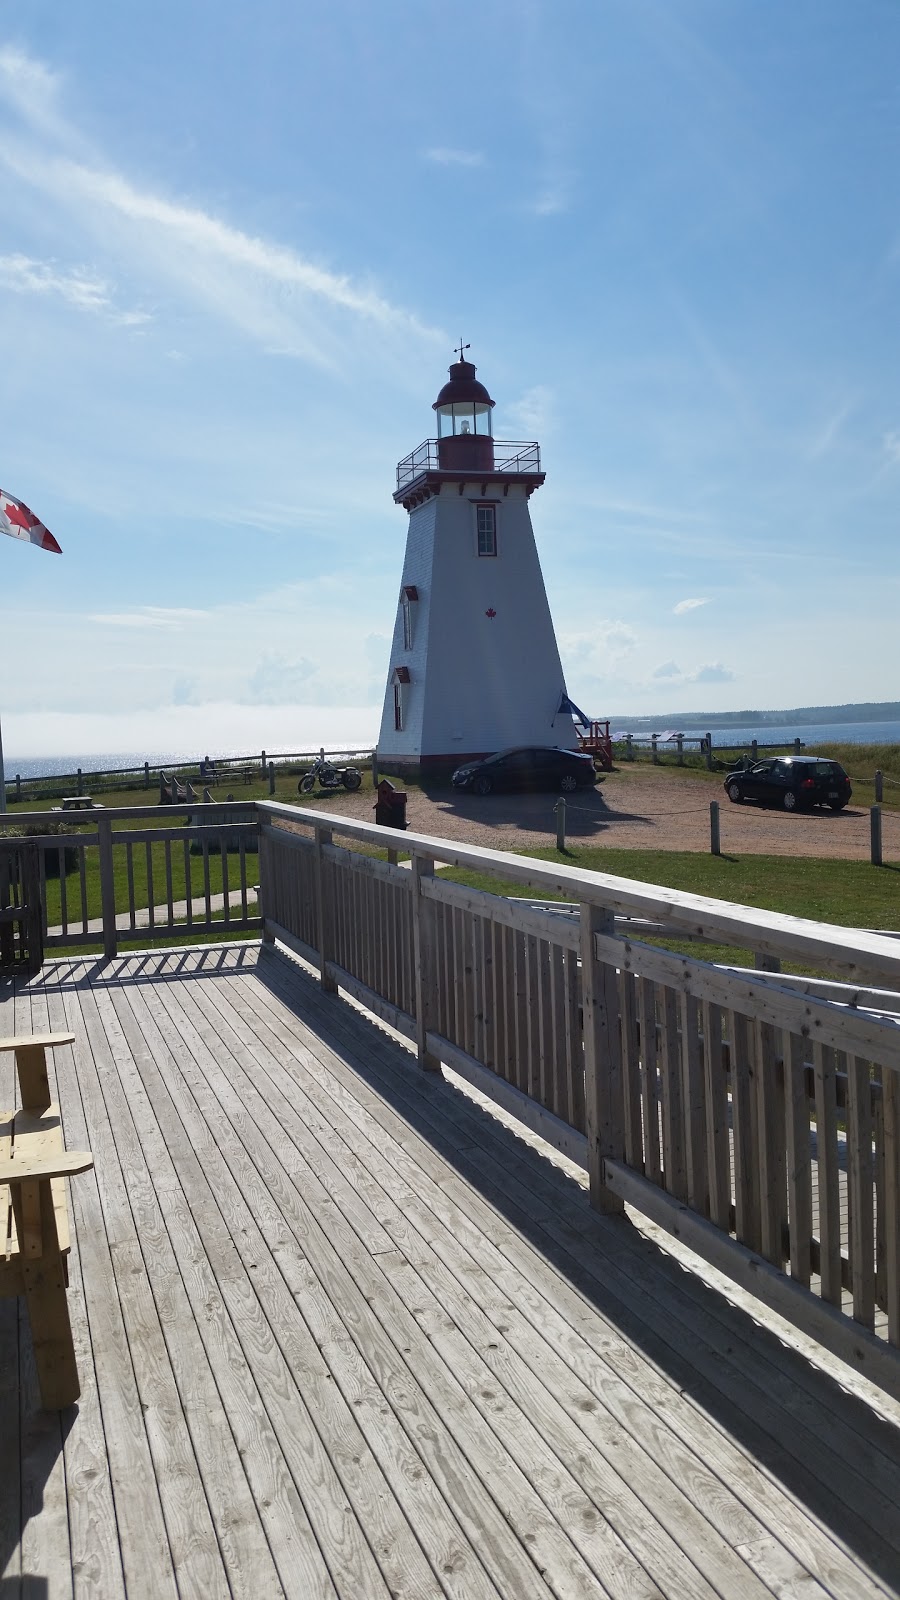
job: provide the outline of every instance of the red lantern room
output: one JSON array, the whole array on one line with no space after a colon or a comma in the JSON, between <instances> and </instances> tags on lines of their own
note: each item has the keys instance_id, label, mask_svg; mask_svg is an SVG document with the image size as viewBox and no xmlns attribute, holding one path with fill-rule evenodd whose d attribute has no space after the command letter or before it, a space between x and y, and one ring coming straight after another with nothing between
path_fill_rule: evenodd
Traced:
<instances>
[{"instance_id":1,"label":"red lantern room","mask_svg":"<svg viewBox=\"0 0 900 1600\"><path fill-rule=\"evenodd\" d=\"M444 385L433 405L438 421L438 463L441 470L493 470L494 454L491 413L495 403L482 383L476 379L476 366L463 358L465 346L460 345L460 359L449 367L450 381Z\"/></svg>"}]
</instances>

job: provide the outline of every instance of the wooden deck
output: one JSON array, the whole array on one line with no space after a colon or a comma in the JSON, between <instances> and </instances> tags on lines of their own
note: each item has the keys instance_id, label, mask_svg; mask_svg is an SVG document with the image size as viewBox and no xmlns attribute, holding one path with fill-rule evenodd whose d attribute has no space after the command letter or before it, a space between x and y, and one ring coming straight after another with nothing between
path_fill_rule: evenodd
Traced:
<instances>
[{"instance_id":1,"label":"wooden deck","mask_svg":"<svg viewBox=\"0 0 900 1600\"><path fill-rule=\"evenodd\" d=\"M408 1050L343 1000L326 995L300 965L270 948L236 947L52 963L31 983L0 984L0 1033L68 1027L77 1044L56 1052L57 1089L68 1146L92 1149L96 1168L69 1186L75 1234L70 1295L83 1392L78 1408L58 1416L38 1410L28 1327L17 1301L0 1303L0 1598L38 1597L333 1597L349 1600L587 1597L845 1597L900 1594L900 1427L722 1297L627 1220L591 1213L581 1176L514 1133L455 1083L419 1073ZM0 1105L12 1099L11 1064L4 1062Z\"/></svg>"}]
</instances>

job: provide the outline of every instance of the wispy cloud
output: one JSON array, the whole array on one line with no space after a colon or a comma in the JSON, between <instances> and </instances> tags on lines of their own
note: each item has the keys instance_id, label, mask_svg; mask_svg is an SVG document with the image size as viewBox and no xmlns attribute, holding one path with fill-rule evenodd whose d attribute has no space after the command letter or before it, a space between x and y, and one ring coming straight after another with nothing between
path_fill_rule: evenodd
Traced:
<instances>
[{"instance_id":1,"label":"wispy cloud","mask_svg":"<svg viewBox=\"0 0 900 1600\"><path fill-rule=\"evenodd\" d=\"M699 684L708 683L721 683L733 681L736 675L721 662L716 662L701 666L694 672L687 677L686 681Z\"/></svg>"},{"instance_id":2,"label":"wispy cloud","mask_svg":"<svg viewBox=\"0 0 900 1600\"><path fill-rule=\"evenodd\" d=\"M130 628L178 629L189 623L205 619L210 615L207 611L189 608L168 608L148 606L133 611L90 614L87 619L90 623L106 626Z\"/></svg>"},{"instance_id":3,"label":"wispy cloud","mask_svg":"<svg viewBox=\"0 0 900 1600\"><path fill-rule=\"evenodd\" d=\"M448 147L434 147L423 152L424 159L436 164L446 166L456 166L466 168L475 168L484 166L486 158L482 151Z\"/></svg>"},{"instance_id":4,"label":"wispy cloud","mask_svg":"<svg viewBox=\"0 0 900 1600\"><path fill-rule=\"evenodd\" d=\"M0 285L17 293L46 295L58 297L82 311L103 315L117 323L128 326L138 326L151 320L148 313L136 311L122 311L116 307L109 285L101 278L91 276L85 271L77 269L69 272L60 272L53 266L21 254L0 256Z\"/></svg>"},{"instance_id":5,"label":"wispy cloud","mask_svg":"<svg viewBox=\"0 0 900 1600\"><path fill-rule=\"evenodd\" d=\"M856 399L849 399L840 405L825 422L810 443L808 451L809 458L815 460L827 455L838 441L845 424L857 406Z\"/></svg>"},{"instance_id":6,"label":"wispy cloud","mask_svg":"<svg viewBox=\"0 0 900 1600\"><path fill-rule=\"evenodd\" d=\"M681 615L695 610L710 603L709 598L701 598L687 598L678 602L673 606L672 610L675 615Z\"/></svg>"},{"instance_id":7,"label":"wispy cloud","mask_svg":"<svg viewBox=\"0 0 900 1600\"><path fill-rule=\"evenodd\" d=\"M418 340L434 341L445 336L422 323L413 313L387 299L372 283L309 259L294 248L246 231L196 205L173 199L120 173L85 149L84 141L59 113L60 84L42 65L16 52L0 51L0 102L13 105L19 116L0 145L0 159L17 177L54 201L62 211L76 215L79 229L90 228L105 250L116 250L138 280L163 277L211 314L225 318L256 338L268 350L331 364L348 317L383 334L401 331ZM32 267L31 290L40 287L41 270L28 263L17 268L22 288L27 265ZM95 310L107 288L98 280L92 285ZM88 283L82 286L82 307L92 288ZM77 274L67 292L74 303ZM45 290L65 291L46 279ZM323 312L333 313L331 326L324 323Z\"/></svg>"}]
</instances>

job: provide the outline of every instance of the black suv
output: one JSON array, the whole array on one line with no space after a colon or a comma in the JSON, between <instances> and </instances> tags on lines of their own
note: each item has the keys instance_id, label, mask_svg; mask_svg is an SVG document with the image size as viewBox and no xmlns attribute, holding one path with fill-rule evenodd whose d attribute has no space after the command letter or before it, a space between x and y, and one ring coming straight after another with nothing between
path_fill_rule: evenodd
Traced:
<instances>
[{"instance_id":1,"label":"black suv","mask_svg":"<svg viewBox=\"0 0 900 1600\"><path fill-rule=\"evenodd\" d=\"M838 762L813 756L777 757L758 762L746 769L729 773L724 785L729 798L734 803L751 800L778 805L789 812L821 805L836 811L843 809L851 798L852 789L849 777Z\"/></svg>"},{"instance_id":2,"label":"black suv","mask_svg":"<svg viewBox=\"0 0 900 1600\"><path fill-rule=\"evenodd\" d=\"M486 795L495 790L550 789L566 792L594 785L596 775L592 756L556 747L517 747L503 750L476 763L465 764L453 772L451 782L455 788L467 788L480 795Z\"/></svg>"}]
</instances>

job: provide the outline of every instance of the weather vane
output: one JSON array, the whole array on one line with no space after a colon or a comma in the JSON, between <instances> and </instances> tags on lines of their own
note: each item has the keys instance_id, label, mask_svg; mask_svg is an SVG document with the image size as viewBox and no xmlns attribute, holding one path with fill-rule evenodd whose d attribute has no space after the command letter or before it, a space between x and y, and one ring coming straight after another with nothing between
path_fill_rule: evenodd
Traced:
<instances>
[{"instance_id":1,"label":"weather vane","mask_svg":"<svg viewBox=\"0 0 900 1600\"><path fill-rule=\"evenodd\" d=\"M464 351L470 348L470 343L463 344L462 339L461 340L458 349L459 361L462 363L464 359ZM457 353L456 347L454 347L455 353Z\"/></svg>"}]
</instances>

